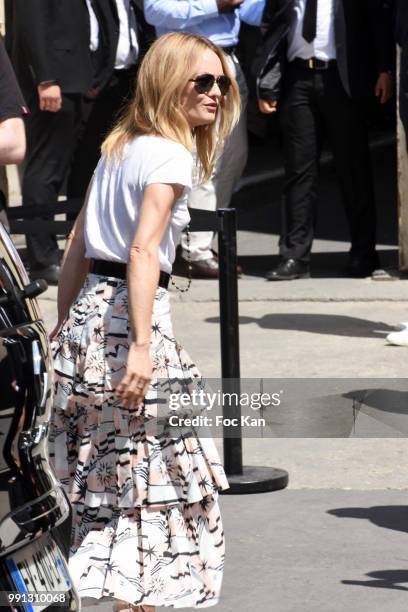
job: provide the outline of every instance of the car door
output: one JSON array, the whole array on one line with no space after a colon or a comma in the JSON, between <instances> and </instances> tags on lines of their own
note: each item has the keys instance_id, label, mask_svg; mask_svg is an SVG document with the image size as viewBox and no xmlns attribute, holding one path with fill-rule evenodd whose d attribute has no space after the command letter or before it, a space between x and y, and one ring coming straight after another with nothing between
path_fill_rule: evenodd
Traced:
<instances>
[{"instance_id":1,"label":"car door","mask_svg":"<svg viewBox=\"0 0 408 612\"><path fill-rule=\"evenodd\" d=\"M29 606L35 602L35 610L48 608L56 602L46 598L56 596L67 598L56 603L70 603L70 609L75 610L78 602L76 593L72 586L67 567L71 513L69 503L50 466L47 447L47 442L52 400L52 370L50 350L47 334L35 297L46 287L42 281L30 282L22 263L7 233L0 223L0 591L34 593L43 600L22 603L21 610L29 610Z\"/></svg>"}]
</instances>

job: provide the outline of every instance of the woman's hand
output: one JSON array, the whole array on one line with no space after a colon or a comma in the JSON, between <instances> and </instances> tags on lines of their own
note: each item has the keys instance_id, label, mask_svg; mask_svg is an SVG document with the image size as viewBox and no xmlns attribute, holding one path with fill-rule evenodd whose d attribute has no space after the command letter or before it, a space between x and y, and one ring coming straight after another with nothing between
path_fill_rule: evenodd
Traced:
<instances>
[{"instance_id":1,"label":"woman's hand","mask_svg":"<svg viewBox=\"0 0 408 612\"><path fill-rule=\"evenodd\" d=\"M63 324L63 321L58 321L53 330L50 332L49 337L49 341L51 342L56 339L60 331Z\"/></svg>"},{"instance_id":2,"label":"woman's hand","mask_svg":"<svg viewBox=\"0 0 408 612\"><path fill-rule=\"evenodd\" d=\"M117 397L122 401L125 407L129 409L133 406L139 407L143 402L152 378L152 364L150 354L150 347L149 343L139 344L132 342L129 350L126 369L126 373L117 387L116 392Z\"/></svg>"}]
</instances>

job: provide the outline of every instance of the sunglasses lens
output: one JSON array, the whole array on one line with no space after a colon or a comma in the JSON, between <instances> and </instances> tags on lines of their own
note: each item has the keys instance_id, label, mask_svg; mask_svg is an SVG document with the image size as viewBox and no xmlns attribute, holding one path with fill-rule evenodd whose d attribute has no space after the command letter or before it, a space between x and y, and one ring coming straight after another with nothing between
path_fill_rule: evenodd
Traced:
<instances>
[{"instance_id":1,"label":"sunglasses lens","mask_svg":"<svg viewBox=\"0 0 408 612\"><path fill-rule=\"evenodd\" d=\"M228 92L229 88L231 84L229 77L225 76L219 76L217 80L217 83L219 88L222 95L226 95Z\"/></svg>"},{"instance_id":2,"label":"sunglasses lens","mask_svg":"<svg viewBox=\"0 0 408 612\"><path fill-rule=\"evenodd\" d=\"M228 91L231 84L230 78L224 75L216 77L210 74L207 74L198 76L194 79L196 91L199 93L208 93L213 87L216 81L222 95L226 95Z\"/></svg>"},{"instance_id":3,"label":"sunglasses lens","mask_svg":"<svg viewBox=\"0 0 408 612\"><path fill-rule=\"evenodd\" d=\"M204 75L200 76L195 79L196 86L196 90L200 93L206 93L211 90L214 84L215 80L213 76L214 75L207 74L209 75Z\"/></svg>"}]
</instances>

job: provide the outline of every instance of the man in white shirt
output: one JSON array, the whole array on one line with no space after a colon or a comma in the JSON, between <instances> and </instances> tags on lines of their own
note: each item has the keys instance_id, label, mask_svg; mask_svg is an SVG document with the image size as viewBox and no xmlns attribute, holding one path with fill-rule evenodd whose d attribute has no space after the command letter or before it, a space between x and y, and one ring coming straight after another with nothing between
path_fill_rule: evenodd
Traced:
<instances>
[{"instance_id":1,"label":"man in white shirt","mask_svg":"<svg viewBox=\"0 0 408 612\"><path fill-rule=\"evenodd\" d=\"M308 59L313 56L325 61L331 60L336 58L336 50L334 36L334 21L333 16L334 4L334 0L326 0L317 4L317 10L316 31L314 40L310 41L306 41L302 33L304 22L306 4L306 0L300 0L295 3L293 20L288 38L288 49L287 56L290 63L297 57Z\"/></svg>"},{"instance_id":2,"label":"man in white shirt","mask_svg":"<svg viewBox=\"0 0 408 612\"><path fill-rule=\"evenodd\" d=\"M241 97L241 116L237 125L227 140L223 152L219 155L213 176L206 183L195 185L189 199L189 207L213 211L217 208L229 207L234 188L244 169L247 158L246 108L248 93L245 77L235 52L238 40L241 21L253 25L259 25L264 7L264 0L144 0L144 8L147 21L155 27L158 36L174 31L182 31L206 37L221 48L227 55L231 72L237 81ZM188 268L194 278L219 278L218 258L211 249L213 236L213 232L192 232L188 239L184 236L181 243L182 249L181 257L177 258L174 268L175 274L188 274ZM238 265L237 273L242 271Z\"/></svg>"},{"instance_id":3,"label":"man in white shirt","mask_svg":"<svg viewBox=\"0 0 408 612\"><path fill-rule=\"evenodd\" d=\"M349 276L361 277L369 275L377 267L375 198L369 155L364 103L374 94L385 104L391 94L391 81L388 72L392 62L392 51L387 46L390 38L383 29L390 25L382 0L269 0L265 10L263 28L265 35L259 61L258 88L260 110L265 113L279 112L283 138L285 163L285 185L280 244L281 263L267 274L267 280L289 280L308 277L315 218L318 164L322 141L322 132L326 132L330 142L351 235L350 259L346 270Z\"/></svg>"},{"instance_id":4,"label":"man in white shirt","mask_svg":"<svg viewBox=\"0 0 408 612\"><path fill-rule=\"evenodd\" d=\"M69 198L84 197L89 183L100 156L100 145L115 121L121 109L133 93L139 64L146 50L155 37L154 29L146 23L143 13L136 0L86 0L90 17L90 47L98 59L98 63L103 65L99 86L87 92L88 111L83 124L83 133L75 153L68 185L67 193Z\"/></svg>"}]
</instances>

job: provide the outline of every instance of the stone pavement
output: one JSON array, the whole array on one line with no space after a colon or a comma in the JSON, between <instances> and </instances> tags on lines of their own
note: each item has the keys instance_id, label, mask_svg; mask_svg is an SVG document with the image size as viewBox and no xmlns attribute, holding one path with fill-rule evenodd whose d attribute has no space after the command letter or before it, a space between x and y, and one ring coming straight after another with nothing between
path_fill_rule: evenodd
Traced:
<instances>
[{"instance_id":1,"label":"stone pavement","mask_svg":"<svg viewBox=\"0 0 408 612\"><path fill-rule=\"evenodd\" d=\"M267 612L405 612L407 608L408 586L408 510L405 493L398 491L350 491L330 489L308 490L290 490L247 496L222 496L221 502L227 545L227 554L221 603L213 609L222 612L247 612L252 609ZM109 612L112 606L107 602L85 606L84 611ZM163 612L169 608L161 608L157 611Z\"/></svg>"},{"instance_id":2,"label":"stone pavement","mask_svg":"<svg viewBox=\"0 0 408 612\"><path fill-rule=\"evenodd\" d=\"M393 392L391 379L406 378L408 348L390 347L383 340L396 323L408 319L408 285L406 280L374 281L370 279L346 279L341 274L348 247L347 231L329 165L324 172L321 188L319 218L312 262L312 279L275 284L263 281L263 272L276 263L281 177L279 172L256 188L246 186L235 196L239 222L238 250L246 275L239 281L240 317L241 373L244 378L286 379L303 378L308 382L322 379L322 399L336 410L335 398L324 390L326 379L342 378L355 391L355 378L382 378L382 405L373 407L383 413L379 421L364 413L360 415L366 434L362 439L354 428L348 438L323 437L326 422L305 437L244 439L244 464L274 466L288 469L291 481L286 491L246 496L221 496L227 543L227 557L222 601L216 609L224 612L256 610L280 612L406 611L408 599L408 502L408 467L405 434L405 394ZM217 282L196 280L188 294L172 293L172 311L176 337L190 351L206 378L220 377L219 315ZM384 267L396 267L396 211L392 177L392 153L388 147L374 152L379 200L379 247ZM52 288L39 300L45 318L50 328L55 320L56 288ZM90 610L110 610L109 603L86 607ZM300 400L298 414L306 407ZM216 440L221 452L223 442ZM398 407L392 400L399 396Z\"/></svg>"}]
</instances>

